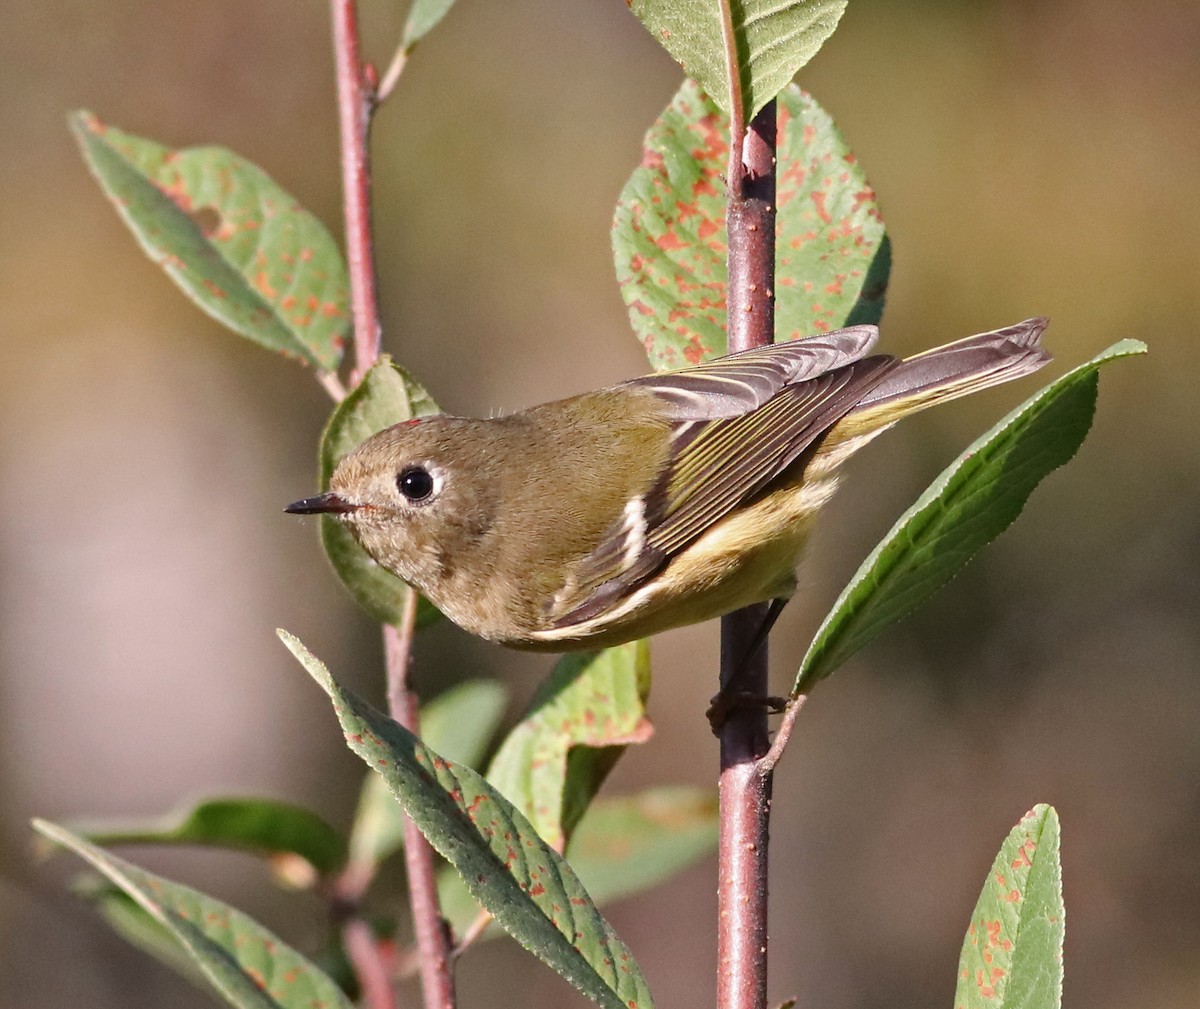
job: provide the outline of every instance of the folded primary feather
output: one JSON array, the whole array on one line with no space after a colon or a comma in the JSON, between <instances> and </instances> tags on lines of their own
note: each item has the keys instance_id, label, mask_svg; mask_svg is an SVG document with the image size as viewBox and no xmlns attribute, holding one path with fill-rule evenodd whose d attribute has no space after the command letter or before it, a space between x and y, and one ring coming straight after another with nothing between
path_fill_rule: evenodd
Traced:
<instances>
[{"instance_id":1,"label":"folded primary feather","mask_svg":"<svg viewBox=\"0 0 1200 1009\"><path fill-rule=\"evenodd\" d=\"M1032 319L1011 327L973 337L902 360L888 355L865 356L879 337L875 326L852 327L821 336L746 351L679 372L636 379L617 387L649 389L664 401L675 423L669 453L657 480L637 500L637 524L622 516L591 554L584 558L551 605L554 629L564 629L590 620L650 579L717 522L796 466L802 455L841 426L835 445L855 437L855 449L905 414L1033 371L1050 359L1039 342L1047 320Z\"/></svg>"}]
</instances>

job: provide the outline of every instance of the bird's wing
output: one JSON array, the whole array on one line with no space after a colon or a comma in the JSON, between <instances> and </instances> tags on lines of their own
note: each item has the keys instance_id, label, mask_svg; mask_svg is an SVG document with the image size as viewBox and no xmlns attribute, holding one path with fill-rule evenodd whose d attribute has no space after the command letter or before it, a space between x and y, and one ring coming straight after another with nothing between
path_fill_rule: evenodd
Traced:
<instances>
[{"instance_id":1,"label":"bird's wing","mask_svg":"<svg viewBox=\"0 0 1200 1009\"><path fill-rule=\"evenodd\" d=\"M868 353L878 339L878 327L863 325L729 355L685 370L635 379L622 385L646 388L656 393L667 408L667 419L679 421L704 421L738 416L763 406L786 387L812 379L860 359Z\"/></svg>"},{"instance_id":2,"label":"bird's wing","mask_svg":"<svg viewBox=\"0 0 1200 1009\"><path fill-rule=\"evenodd\" d=\"M649 491L631 499L600 545L580 563L553 603L552 622L558 628L591 619L652 577L676 554L787 469L826 430L860 401L897 363L895 358L881 356L860 360L796 384L788 384L759 407L733 417L676 423L663 469Z\"/></svg>"}]
</instances>

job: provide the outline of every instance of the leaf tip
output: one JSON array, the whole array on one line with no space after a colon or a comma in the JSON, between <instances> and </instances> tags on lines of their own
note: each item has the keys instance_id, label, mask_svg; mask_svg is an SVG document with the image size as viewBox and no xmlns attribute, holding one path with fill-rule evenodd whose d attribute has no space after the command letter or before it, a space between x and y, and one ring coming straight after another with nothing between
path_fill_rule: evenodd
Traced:
<instances>
[{"instance_id":1,"label":"leaf tip","mask_svg":"<svg viewBox=\"0 0 1200 1009\"><path fill-rule=\"evenodd\" d=\"M334 688L333 680L326 666L301 642L299 638L282 628L276 628L276 634L284 645L320 686L331 694Z\"/></svg>"}]
</instances>

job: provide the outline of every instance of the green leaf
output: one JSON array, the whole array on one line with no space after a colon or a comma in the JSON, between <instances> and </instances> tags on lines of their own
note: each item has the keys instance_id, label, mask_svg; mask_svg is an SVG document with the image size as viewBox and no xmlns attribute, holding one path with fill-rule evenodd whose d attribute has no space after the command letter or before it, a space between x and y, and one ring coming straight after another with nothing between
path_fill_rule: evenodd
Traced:
<instances>
[{"instance_id":1,"label":"green leaf","mask_svg":"<svg viewBox=\"0 0 1200 1009\"><path fill-rule=\"evenodd\" d=\"M716 850L718 835L718 807L716 795L709 789L686 786L661 786L628 796L599 798L591 805L571 838L567 851L572 865L598 903L605 903L651 888Z\"/></svg>"},{"instance_id":2,"label":"green leaf","mask_svg":"<svg viewBox=\"0 0 1200 1009\"><path fill-rule=\"evenodd\" d=\"M621 192L613 221L613 246L617 278L635 330L655 369L674 369L726 353L727 243L723 181L728 147L726 119L693 83L687 82L646 136L644 158ZM891 258L883 221L864 173L829 117L812 98L793 85L780 96L776 232L776 339L783 341L852 324L877 322L882 311Z\"/></svg>"},{"instance_id":3,"label":"green leaf","mask_svg":"<svg viewBox=\"0 0 1200 1009\"><path fill-rule=\"evenodd\" d=\"M308 880L314 870L322 876L338 870L345 860L345 844L336 830L312 811L288 803L256 798L215 798L204 800L160 818L119 823L72 823L72 828L94 844L105 846L128 844L179 844L214 846L252 852L271 858L283 876L290 880ZM297 858L309 869L303 869L290 864Z\"/></svg>"},{"instance_id":4,"label":"green leaf","mask_svg":"<svg viewBox=\"0 0 1200 1009\"><path fill-rule=\"evenodd\" d=\"M404 28L401 45L406 50L410 50L430 31L440 22L454 4L455 0L413 0Z\"/></svg>"},{"instance_id":5,"label":"green leaf","mask_svg":"<svg viewBox=\"0 0 1200 1009\"><path fill-rule=\"evenodd\" d=\"M961 951L955 1009L1057 1009L1061 1002L1063 967L1064 906L1062 896L1058 817L1052 806L1040 804L1028 812L1009 834L996 857L976 905Z\"/></svg>"},{"instance_id":6,"label":"green leaf","mask_svg":"<svg viewBox=\"0 0 1200 1009\"><path fill-rule=\"evenodd\" d=\"M686 74L717 100L717 104L729 114L730 73L722 28L722 4L730 4L745 122L778 95L834 31L846 6L846 0L630 0L630 9L679 64Z\"/></svg>"},{"instance_id":7,"label":"green leaf","mask_svg":"<svg viewBox=\"0 0 1200 1009\"><path fill-rule=\"evenodd\" d=\"M80 874L72 884L72 892L88 901L114 931L134 947L158 960L195 985L207 991L209 984L207 977L169 929L146 911L122 889L93 874Z\"/></svg>"},{"instance_id":8,"label":"green leaf","mask_svg":"<svg viewBox=\"0 0 1200 1009\"><path fill-rule=\"evenodd\" d=\"M825 619L801 664L792 695L807 691L885 629L923 603L960 570L975 553L1006 529L1018 516L1032 492L1043 477L1072 458L1090 430L1098 389L1098 367L1111 360L1146 352L1144 343L1124 339L1035 394L969 447L906 511L858 569Z\"/></svg>"},{"instance_id":9,"label":"green leaf","mask_svg":"<svg viewBox=\"0 0 1200 1009\"><path fill-rule=\"evenodd\" d=\"M331 372L337 368L350 324L347 275L337 245L322 224L256 166L221 147L201 147L175 150L105 125L88 112L76 112L69 122L93 174L144 250L198 306L226 326L261 345Z\"/></svg>"},{"instance_id":10,"label":"green leaf","mask_svg":"<svg viewBox=\"0 0 1200 1009\"><path fill-rule=\"evenodd\" d=\"M504 741L488 768L487 779L528 818L543 839L557 850L563 850L570 833L627 744L646 741L653 731L644 709L650 683L648 648L643 640L596 652L565 655L532 699L529 710Z\"/></svg>"},{"instance_id":11,"label":"green leaf","mask_svg":"<svg viewBox=\"0 0 1200 1009\"><path fill-rule=\"evenodd\" d=\"M321 488L327 488L337 462L368 437L394 424L440 412L429 393L403 369L393 363L388 355L381 355L362 380L335 408L323 432L319 453L319 476ZM409 588L402 580L377 564L358 544L348 529L335 519L324 515L320 521L321 538L331 564L356 601L375 619L385 623L399 624ZM425 626L438 618L438 612L423 598L418 613L418 626Z\"/></svg>"},{"instance_id":12,"label":"green leaf","mask_svg":"<svg viewBox=\"0 0 1200 1009\"><path fill-rule=\"evenodd\" d=\"M53 823L35 819L34 826L44 836L76 853L130 896L182 946L224 998L239 1009L308 1009L319 1004L333 1009L352 1009L352 1004L329 978L291 947L243 913L222 902L187 887L148 872L89 843Z\"/></svg>"},{"instance_id":13,"label":"green leaf","mask_svg":"<svg viewBox=\"0 0 1200 1009\"><path fill-rule=\"evenodd\" d=\"M412 734L340 687L324 667L294 636L280 630L280 638L330 696L351 749L386 779L395 796L428 840L461 874L474 896L513 937L598 1004L612 1009L647 1008L653 1005L646 984L631 954L600 914L569 864L538 836L526 818L478 773L440 757Z\"/></svg>"},{"instance_id":14,"label":"green leaf","mask_svg":"<svg viewBox=\"0 0 1200 1009\"><path fill-rule=\"evenodd\" d=\"M477 767L494 735L508 702L508 690L496 681L475 680L463 682L433 699L421 712L421 736L427 746L450 760L471 767ZM360 866L378 866L403 846L404 814L382 777L372 773L365 779L350 841L351 861Z\"/></svg>"},{"instance_id":15,"label":"green leaf","mask_svg":"<svg viewBox=\"0 0 1200 1009\"><path fill-rule=\"evenodd\" d=\"M571 838L567 850L570 862L598 907L652 887L714 852L717 842L718 810L716 797L710 789L666 785L629 796L597 798L590 806ZM480 909L457 874L447 871L438 878L439 899L445 916L459 936L473 923ZM497 929L489 929L484 936L499 934Z\"/></svg>"}]
</instances>

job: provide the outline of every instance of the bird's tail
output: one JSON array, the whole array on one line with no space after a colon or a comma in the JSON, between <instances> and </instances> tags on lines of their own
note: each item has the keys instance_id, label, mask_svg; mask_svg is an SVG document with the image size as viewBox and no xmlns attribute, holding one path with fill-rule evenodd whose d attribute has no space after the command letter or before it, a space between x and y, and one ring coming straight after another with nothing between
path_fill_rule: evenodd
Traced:
<instances>
[{"instance_id":1,"label":"bird's tail","mask_svg":"<svg viewBox=\"0 0 1200 1009\"><path fill-rule=\"evenodd\" d=\"M969 337L902 360L830 432L834 442L880 431L902 417L937 404L1024 376L1042 367L1052 356L1041 347L1041 338L1049 319L1038 317L1002 329Z\"/></svg>"}]
</instances>

